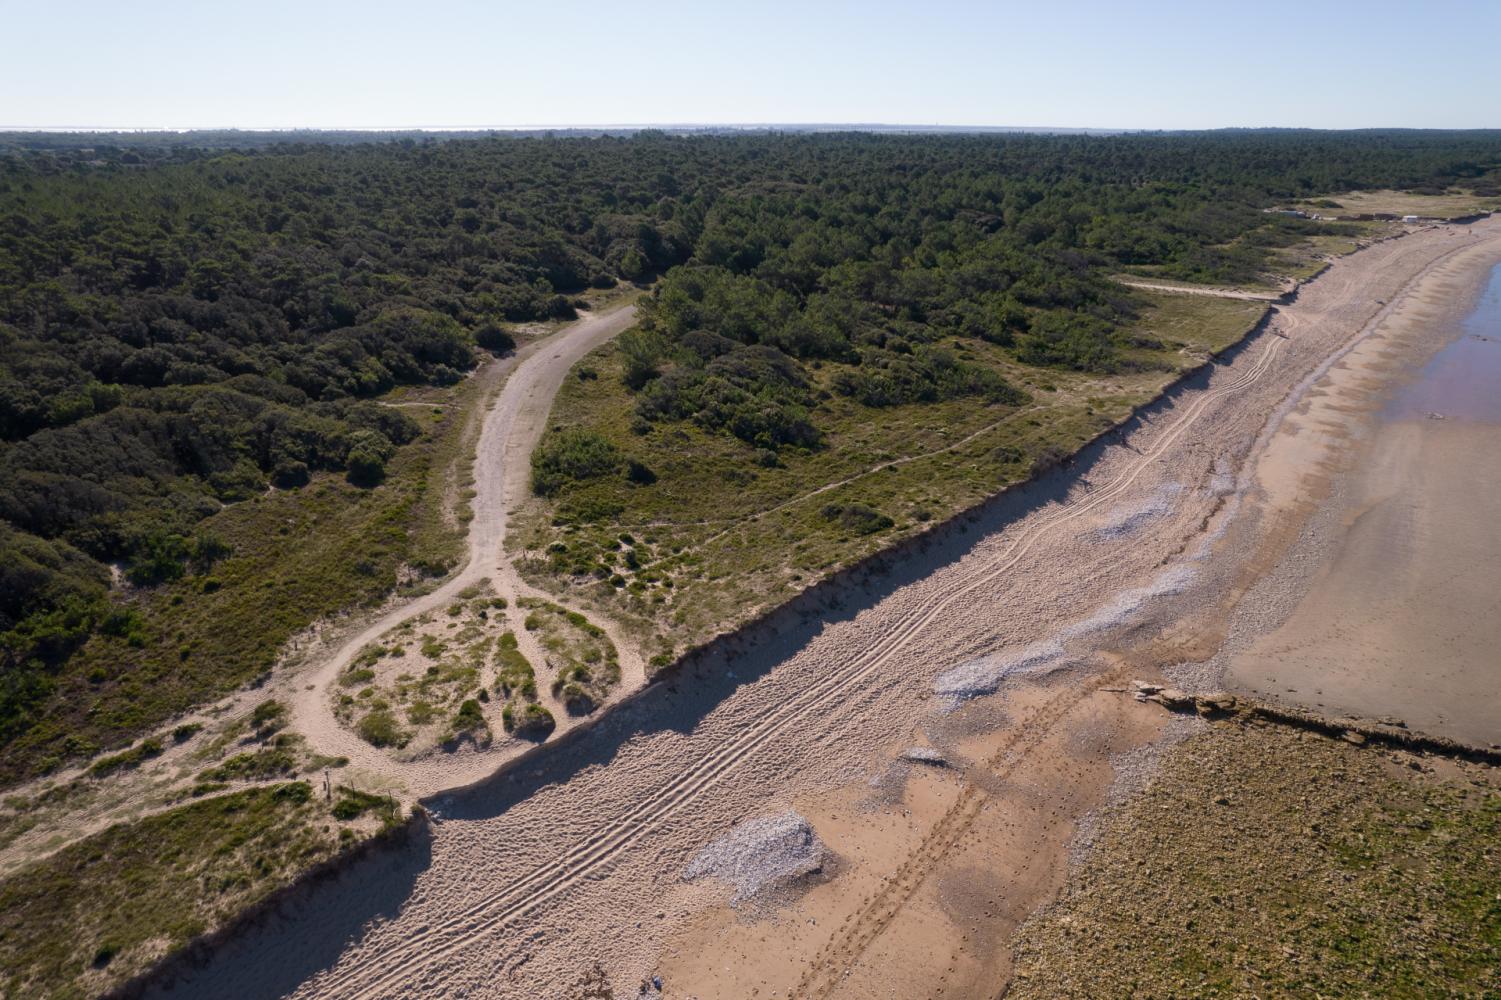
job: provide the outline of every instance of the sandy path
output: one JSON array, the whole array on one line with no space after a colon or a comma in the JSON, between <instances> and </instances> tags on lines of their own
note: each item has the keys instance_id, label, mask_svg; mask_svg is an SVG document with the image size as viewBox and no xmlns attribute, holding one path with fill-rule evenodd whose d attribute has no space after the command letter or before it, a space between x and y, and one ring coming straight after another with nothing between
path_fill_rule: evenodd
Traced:
<instances>
[{"instance_id":1,"label":"sandy path","mask_svg":"<svg viewBox=\"0 0 1501 1000\"><path fill-rule=\"evenodd\" d=\"M488 578L497 593L513 603L521 596L554 598L527 585L503 556L509 514L529 495L530 454L544 433L552 400L572 366L588 353L634 323L634 304L588 315L552 335L524 346L514 360L515 366L485 416L474 462L474 491L466 563L459 573L435 590L392 609L346 639L312 671L300 673L290 707L291 727L306 737L312 750L326 755L347 757L354 772L387 786L393 782L415 797L476 780L525 748L513 741L501 741L489 752L433 755L403 762L361 740L333 717L333 694L338 676L362 649L405 620L448 606L463 589ZM598 621L619 650L623 692L639 688L645 681L643 660L612 622ZM517 630L525 652L534 663L542 662L529 634ZM564 713L555 710L559 733L577 723Z\"/></svg>"},{"instance_id":2,"label":"sandy path","mask_svg":"<svg viewBox=\"0 0 1501 1000\"><path fill-rule=\"evenodd\" d=\"M1218 286L1195 286L1152 282L1117 278L1118 283L1132 288L1178 294L1226 298L1251 301L1278 302L1282 300L1283 293L1262 292Z\"/></svg>"},{"instance_id":3,"label":"sandy path","mask_svg":"<svg viewBox=\"0 0 1501 1000\"><path fill-rule=\"evenodd\" d=\"M649 970L664 970L671 996L768 996L798 987L817 995L906 996L915 982L957 981L965 969L993 996L997 965L959 959L952 947L991 917L946 904L942 887L966 876L957 859L981 857L1007 888L1009 920L1047 897L1060 848L1092 796L1052 796L1049 781L1085 790L1108 778L1110 753L1146 724L1112 707L1105 689L1124 672L1096 655L1127 635L1163 629L1225 573L1203 555L1237 507L1232 485L1269 419L1317 366L1367 328L1385 298L1455 250L1459 240L1439 229L1384 243L1337 262L1241 349L1155 405L1114 440L1087 449L1074 465L997 499L969 522L818 606L802 601L714 659L618 708L590 731L486 782L432 802L439 821L430 839L362 863L283 907L280 917L235 943L169 995L258 997L569 996L597 963L622 996ZM840 860L833 877L775 919L749 922L722 908L726 890L681 881L682 868L699 848L741 820L790 806L810 816ZM910 780L903 796L866 804L871 780L888 773L904 746L934 744L971 763L951 774ZM976 659L1016 673L1000 694L946 715L933 694L937 678ZM987 855L963 854L1013 829L1022 814L1039 817L1031 834ZM1058 646L1047 677L1025 681L1028 650ZM1501 247L1501 225L1479 224L1474 237Z\"/></svg>"}]
</instances>

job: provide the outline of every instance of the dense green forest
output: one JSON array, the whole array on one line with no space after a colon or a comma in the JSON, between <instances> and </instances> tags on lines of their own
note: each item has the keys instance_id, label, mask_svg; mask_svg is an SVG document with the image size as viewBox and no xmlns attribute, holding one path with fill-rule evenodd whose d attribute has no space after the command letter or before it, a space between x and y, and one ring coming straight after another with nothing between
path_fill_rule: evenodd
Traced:
<instances>
[{"instance_id":1,"label":"dense green forest","mask_svg":"<svg viewBox=\"0 0 1501 1000\"><path fill-rule=\"evenodd\" d=\"M210 569L231 553L214 520L228 506L332 476L377 491L394 456L421 433L415 421L376 399L397 386L455 384L489 351L512 347L511 323L572 317L587 290L656 280L640 326L620 343L643 424L690 420L774 454L820 444L807 366L841 363L834 390L869 408L964 397L1014 403L1022 392L939 344L958 335L1000 346L1025 365L1119 371L1134 303L1109 276L1129 267L1187 281L1255 281L1273 250L1307 235L1312 222L1262 210L1279 202L1353 189L1471 190L1494 195L1501 184L1501 133L1394 132L1251 132L1120 136L785 134L528 137L196 147L190 142L9 142L0 158L0 748L67 712L59 683L79 650L96 637L137 635L139 593ZM553 484L599 458L581 441L578 456L554 455Z\"/></svg>"}]
</instances>

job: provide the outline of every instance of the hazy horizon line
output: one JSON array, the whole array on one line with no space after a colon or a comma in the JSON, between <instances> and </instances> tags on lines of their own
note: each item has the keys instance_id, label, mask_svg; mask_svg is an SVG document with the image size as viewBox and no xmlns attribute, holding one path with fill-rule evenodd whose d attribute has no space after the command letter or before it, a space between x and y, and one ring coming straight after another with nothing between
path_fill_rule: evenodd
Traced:
<instances>
[{"instance_id":1,"label":"hazy horizon line","mask_svg":"<svg viewBox=\"0 0 1501 1000\"><path fill-rule=\"evenodd\" d=\"M238 132L261 133L290 132L419 132L442 133L487 132L528 132L558 130L604 131L678 130L760 130L777 129L917 131L934 132L1011 132L1115 134L1149 132L1189 132L1243 130L1334 131L1498 131L1498 126L1447 127L1402 125L1366 125L1337 127L1269 124L1190 127L1145 126L998 125L926 124L890 122L823 122L767 121L763 122L634 122L612 123L550 123L507 125L170 125L0 125L0 133L87 134L91 133L178 134L197 132Z\"/></svg>"}]
</instances>

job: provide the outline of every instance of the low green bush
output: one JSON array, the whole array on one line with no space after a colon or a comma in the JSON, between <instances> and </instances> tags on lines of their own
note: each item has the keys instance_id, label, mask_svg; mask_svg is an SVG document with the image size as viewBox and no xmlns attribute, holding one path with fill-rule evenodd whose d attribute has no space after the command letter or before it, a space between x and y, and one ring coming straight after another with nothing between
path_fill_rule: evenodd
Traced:
<instances>
[{"instance_id":1,"label":"low green bush","mask_svg":"<svg viewBox=\"0 0 1501 1000\"><path fill-rule=\"evenodd\" d=\"M400 727L394 715L387 709L375 709L360 719L356 726L357 735L372 745L380 748L404 746L409 737Z\"/></svg>"},{"instance_id":2,"label":"low green bush","mask_svg":"<svg viewBox=\"0 0 1501 1000\"><path fill-rule=\"evenodd\" d=\"M838 524L845 530L857 535L868 535L891 528L894 523L892 519L866 504L857 502L848 504L829 504L824 506L820 513L824 519Z\"/></svg>"},{"instance_id":3,"label":"low green bush","mask_svg":"<svg viewBox=\"0 0 1501 1000\"><path fill-rule=\"evenodd\" d=\"M533 492L542 496L552 496L568 483L585 481L615 473L621 469L625 460L619 451L608 439L593 431L573 428L550 434L534 451L531 459Z\"/></svg>"}]
</instances>

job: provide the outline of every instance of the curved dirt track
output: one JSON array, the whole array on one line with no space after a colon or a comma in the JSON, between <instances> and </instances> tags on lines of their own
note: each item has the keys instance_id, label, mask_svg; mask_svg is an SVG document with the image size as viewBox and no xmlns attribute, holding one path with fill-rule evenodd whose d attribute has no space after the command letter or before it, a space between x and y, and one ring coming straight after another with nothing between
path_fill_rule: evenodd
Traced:
<instances>
[{"instance_id":1,"label":"curved dirt track","mask_svg":"<svg viewBox=\"0 0 1501 1000\"><path fill-rule=\"evenodd\" d=\"M1187 295L1226 298L1249 301L1278 302L1285 296L1281 293L1263 292L1226 287L1208 287L1141 281L1130 279L1117 279L1120 284L1137 289Z\"/></svg>"},{"instance_id":2,"label":"curved dirt track","mask_svg":"<svg viewBox=\"0 0 1501 1000\"><path fill-rule=\"evenodd\" d=\"M1149 612L1120 598L1177 565L1194 574L1183 553L1212 540L1217 518L1229 516L1223 479L1240 466L1285 399L1317 366L1366 328L1386 300L1429 267L1474 241L1437 230L1378 245L1336 263L1240 349L1151 407L1117 437L1086 450L1074 465L997 499L959 528L818 607L801 601L752 634L616 710L586 733L485 782L433 802L438 822L431 840L363 863L284 907L280 918L232 945L170 996L441 997L568 996L598 962L623 996L658 962L666 944L702 909L725 898L715 887L683 884L682 867L701 846L744 818L816 800L882 772L902 748L943 728L931 694L937 676L977 656L1002 656L1065 636L1080 668L1059 677L1039 706L1010 705L1001 751L986 759L1002 772L1034 751L1086 699L1121 674L1088 667L1089 650ZM882 890L847 914L846 924L803 929L810 948L797 995L889 995L855 967L983 810L968 793L930 829ZM1162 494L1176 501L1123 534L1102 532ZM473 580L486 575L494 547L475 551ZM669 995L732 995L699 987L669 983ZM1475 225L1478 241L1501 242L1501 225ZM1164 602L1190 597L1164 590Z\"/></svg>"},{"instance_id":3,"label":"curved dirt track","mask_svg":"<svg viewBox=\"0 0 1501 1000\"><path fill-rule=\"evenodd\" d=\"M291 725L308 739L311 749L326 755L347 757L354 768L402 786L417 797L482 777L499 765L504 748L460 757L439 754L405 763L367 744L335 719L331 691L340 672L368 645L399 624L424 613L445 607L465 588L488 578L497 593L513 603L522 595L553 599L523 582L503 554L509 512L528 496L531 452L542 437L554 397L572 366L588 353L629 327L634 320L635 306L629 304L587 316L542 339L526 345L505 363L515 366L486 413L475 456L472 513L467 544L467 560L461 571L436 589L387 612L345 640L312 671L300 675L291 707ZM598 621L620 653L623 692L645 683L644 662L610 622ZM569 727L567 714L556 712L561 730ZM524 649L536 662L536 652Z\"/></svg>"}]
</instances>

